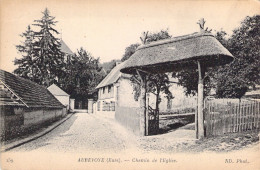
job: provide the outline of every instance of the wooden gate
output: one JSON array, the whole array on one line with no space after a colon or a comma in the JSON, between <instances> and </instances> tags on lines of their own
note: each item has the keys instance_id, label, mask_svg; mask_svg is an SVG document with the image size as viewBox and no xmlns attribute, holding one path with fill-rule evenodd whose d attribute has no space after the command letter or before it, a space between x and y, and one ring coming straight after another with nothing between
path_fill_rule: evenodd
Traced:
<instances>
[{"instance_id":1,"label":"wooden gate","mask_svg":"<svg viewBox=\"0 0 260 170\"><path fill-rule=\"evenodd\" d=\"M148 135L153 135L158 134L159 128L159 111L155 109L154 109L148 105Z\"/></svg>"},{"instance_id":2,"label":"wooden gate","mask_svg":"<svg viewBox=\"0 0 260 170\"><path fill-rule=\"evenodd\" d=\"M246 100L248 101L242 101L234 103L230 102L218 102L217 103L215 99L211 100L206 100L205 103L205 118L206 136L216 136L225 134L230 133L242 132L244 131L259 130L260 128L260 102L251 100L253 101Z\"/></svg>"}]
</instances>

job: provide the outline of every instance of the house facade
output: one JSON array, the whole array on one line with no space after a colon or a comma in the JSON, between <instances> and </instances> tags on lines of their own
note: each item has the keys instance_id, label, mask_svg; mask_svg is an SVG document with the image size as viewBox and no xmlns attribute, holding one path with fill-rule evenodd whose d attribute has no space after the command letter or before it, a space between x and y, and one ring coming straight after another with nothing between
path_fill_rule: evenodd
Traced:
<instances>
[{"instance_id":1,"label":"house facade","mask_svg":"<svg viewBox=\"0 0 260 170\"><path fill-rule=\"evenodd\" d=\"M128 103L133 103L137 104L136 100L135 102L133 96L133 95L131 90L124 90L124 92L122 92L124 88L128 89L132 89L132 87L129 80L130 76L122 74L119 70L121 69L124 64L125 63L117 63L116 67L112 69L110 73L106 76L96 88L97 90L98 88L98 99L94 106L94 112L101 115L102 116L114 118L115 117L115 113L118 106L119 102L121 102L122 98L121 94L124 93L125 101L128 101Z\"/></svg>"},{"instance_id":2,"label":"house facade","mask_svg":"<svg viewBox=\"0 0 260 170\"><path fill-rule=\"evenodd\" d=\"M35 83L31 81L14 75L10 73L0 69L0 110L1 132L0 130L1 141L9 140L28 131L35 129L57 120L65 116L67 112L65 106L50 93L46 88Z\"/></svg>"},{"instance_id":3,"label":"house facade","mask_svg":"<svg viewBox=\"0 0 260 170\"><path fill-rule=\"evenodd\" d=\"M104 117L114 118L129 130L135 133L135 134L139 134L140 131L139 102L134 99L134 95L133 88L129 75L121 73L120 70L124 65L126 63L124 62L115 67L111 71L102 81L96 88L98 91L98 99L94 106L94 113ZM187 97L184 92L184 88L180 86L175 83L173 83L170 88L174 98L169 101L164 94L160 94L161 100L159 107L160 112L171 112L182 113L183 110L190 109L184 112L191 112L195 110L196 104L196 97ZM156 99L155 95L150 93L151 94L147 94L147 104L155 110L155 103ZM177 81L172 78L169 79L173 82Z\"/></svg>"}]
</instances>

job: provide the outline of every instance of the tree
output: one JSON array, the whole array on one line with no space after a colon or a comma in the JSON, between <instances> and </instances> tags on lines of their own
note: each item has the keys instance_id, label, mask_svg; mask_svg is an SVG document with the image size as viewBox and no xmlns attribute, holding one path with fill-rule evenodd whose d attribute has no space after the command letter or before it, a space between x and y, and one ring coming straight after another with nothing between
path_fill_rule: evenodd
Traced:
<instances>
[{"instance_id":1,"label":"tree","mask_svg":"<svg viewBox=\"0 0 260 170\"><path fill-rule=\"evenodd\" d=\"M43 13L43 17L39 20L35 20L33 25L39 27L39 31L32 31L30 25L27 29L21 36L25 38L24 42L20 45L16 46L18 52L22 54L22 58L14 60L14 64L19 67L13 72L18 75L31 80L41 85L49 86L50 84L54 82L59 84L59 79L65 76L64 71L64 53L61 52L61 47L60 40L54 36L59 32L53 28L57 22L53 16L50 16L47 7Z\"/></svg>"},{"instance_id":2,"label":"tree","mask_svg":"<svg viewBox=\"0 0 260 170\"><path fill-rule=\"evenodd\" d=\"M197 94L198 90L198 70L196 69L186 69L184 70L183 70L175 72L172 73L172 77L179 79L177 84L178 84L184 87L186 96L193 96ZM207 96L213 86L211 79L211 76L210 76L212 72L211 69L207 69L206 72L207 72L207 76L205 76L204 81L204 96Z\"/></svg>"},{"instance_id":3,"label":"tree","mask_svg":"<svg viewBox=\"0 0 260 170\"><path fill-rule=\"evenodd\" d=\"M148 34L148 31L147 33L147 37L146 41L143 42L148 43L160 40L167 39L172 37L169 33L168 27L167 29L164 30L164 29L158 32L152 33L153 34Z\"/></svg>"},{"instance_id":4,"label":"tree","mask_svg":"<svg viewBox=\"0 0 260 170\"><path fill-rule=\"evenodd\" d=\"M55 21L55 17L51 16L47 7L43 13L43 17L39 20L35 20L33 25L39 27L40 30L37 32L35 32L35 37L36 39L34 43L34 48L35 58L37 66L37 68L35 76L37 76L37 83L47 86L54 82L58 83L59 79L60 78L65 75L64 74L64 69L63 71L64 63L64 54L61 50L61 47L60 40L54 36L60 33L58 31L54 29L55 24L56 26L57 21Z\"/></svg>"},{"instance_id":5,"label":"tree","mask_svg":"<svg viewBox=\"0 0 260 170\"><path fill-rule=\"evenodd\" d=\"M102 63L101 65L106 72L106 74L109 74L114 67L115 67L117 62L120 62L120 60L116 60L115 59L111 60L112 61Z\"/></svg>"},{"instance_id":6,"label":"tree","mask_svg":"<svg viewBox=\"0 0 260 170\"><path fill-rule=\"evenodd\" d=\"M136 44L132 44L127 47L126 46L125 52L121 60L123 62L130 58L135 52L139 45L140 47L140 44L138 43L134 43Z\"/></svg>"},{"instance_id":7,"label":"tree","mask_svg":"<svg viewBox=\"0 0 260 170\"><path fill-rule=\"evenodd\" d=\"M260 51L259 47L260 43L260 15L256 15L252 17L247 17L241 22L241 26L233 31L232 36L228 40L224 41L223 45L235 56L235 60L230 64L219 68L217 78L218 82L216 88L217 96L220 97L241 98L246 92L250 86L255 88L255 85L260 83L260 76L259 74L260 70L259 66L260 56Z\"/></svg>"},{"instance_id":8,"label":"tree","mask_svg":"<svg viewBox=\"0 0 260 170\"><path fill-rule=\"evenodd\" d=\"M14 70L14 73L19 76L24 78L29 79L32 81L34 81L34 71L36 68L34 61L35 57L34 56L34 45L33 47L34 39L34 31L32 31L30 26L28 26L26 31L20 35L23 38L25 38L24 42L22 42L22 44L16 46L16 47L18 51L22 56L22 58L20 59L15 59L14 64L14 65L18 65L18 68Z\"/></svg>"},{"instance_id":9,"label":"tree","mask_svg":"<svg viewBox=\"0 0 260 170\"><path fill-rule=\"evenodd\" d=\"M102 67L99 66L99 58L95 59L91 54L81 47L77 52L77 53L70 57L70 59L67 63L65 67L66 73L66 77L64 77L61 81L61 85L65 91L72 95L71 96L71 97L83 99L87 97L92 97L96 98L95 88L102 79L104 76L101 71Z\"/></svg>"},{"instance_id":10,"label":"tree","mask_svg":"<svg viewBox=\"0 0 260 170\"><path fill-rule=\"evenodd\" d=\"M217 32L215 36L221 44L231 52L235 58L233 62L224 66L221 66L213 68L208 68L207 73L205 80L205 93L207 94L210 90L212 88L216 89L216 96L222 98L241 98L246 92L249 87L250 86L254 87L255 85L260 83L259 66L260 52L259 48L260 40L260 15L250 17L246 17L241 23L240 27L234 30L232 35L228 38L226 38L226 32L222 30ZM191 70L187 70L173 73L173 77L177 77L179 80L179 84L186 88L186 95L193 95L197 93L197 86L198 76L197 71Z\"/></svg>"}]
</instances>

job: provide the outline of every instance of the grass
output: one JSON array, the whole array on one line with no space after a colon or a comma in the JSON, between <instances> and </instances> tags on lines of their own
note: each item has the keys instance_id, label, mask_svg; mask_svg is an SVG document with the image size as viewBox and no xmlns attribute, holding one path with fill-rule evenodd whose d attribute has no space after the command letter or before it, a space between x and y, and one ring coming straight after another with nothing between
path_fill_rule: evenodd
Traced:
<instances>
[{"instance_id":1,"label":"grass","mask_svg":"<svg viewBox=\"0 0 260 170\"><path fill-rule=\"evenodd\" d=\"M190 144L183 143L178 143L178 146L175 151L186 152L202 152L206 151L221 152L229 152L242 149L247 147L260 141L258 136L259 132L259 130L257 131L250 131L239 133L231 133L219 136L211 137L207 137L201 140L196 140L195 143L188 143ZM195 118L194 114L192 115L160 115L160 119L159 123L160 129L160 134L162 134L172 132L178 129L180 129L195 130L194 119ZM171 150L171 147L169 146L168 150Z\"/></svg>"}]
</instances>

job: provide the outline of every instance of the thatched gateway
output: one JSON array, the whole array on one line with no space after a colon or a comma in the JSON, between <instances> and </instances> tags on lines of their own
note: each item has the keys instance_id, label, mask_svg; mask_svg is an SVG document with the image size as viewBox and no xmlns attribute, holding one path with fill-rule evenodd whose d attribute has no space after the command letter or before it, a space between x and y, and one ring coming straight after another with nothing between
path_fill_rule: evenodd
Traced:
<instances>
[{"instance_id":1,"label":"thatched gateway","mask_svg":"<svg viewBox=\"0 0 260 170\"><path fill-rule=\"evenodd\" d=\"M147 44L140 46L137 50L126 62L125 66L121 70L121 72L129 74L137 74L141 79L140 110L140 122L143 134L146 135L152 134L149 131L149 127L154 126L150 123L154 121L149 120L149 116L148 109L146 105L146 80L147 74L161 73L177 71L182 69L189 68L198 68L199 73L198 94L198 109L197 113L195 117L196 127L196 132L199 138L204 137L203 105L203 80L206 67L213 67L219 65L227 64L233 60L232 54L225 48L223 46L212 34L208 33L202 27L201 32L159 41L153 43Z\"/></svg>"}]
</instances>

